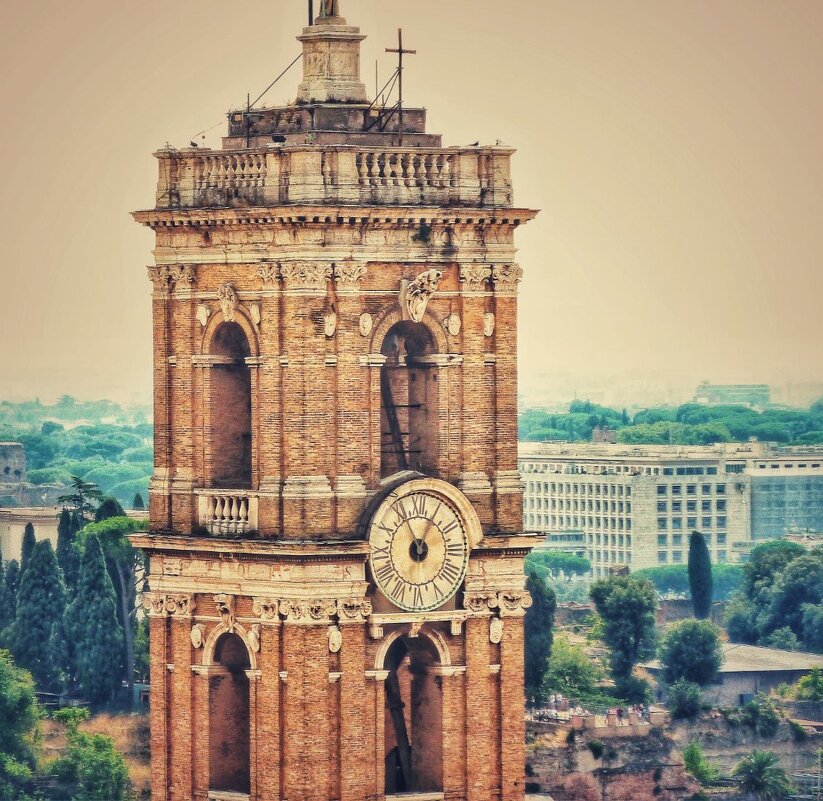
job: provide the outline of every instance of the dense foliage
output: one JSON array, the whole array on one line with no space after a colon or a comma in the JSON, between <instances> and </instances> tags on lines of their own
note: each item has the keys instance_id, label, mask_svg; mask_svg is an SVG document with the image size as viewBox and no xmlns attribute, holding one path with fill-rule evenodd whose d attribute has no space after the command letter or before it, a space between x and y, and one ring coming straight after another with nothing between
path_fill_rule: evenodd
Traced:
<instances>
[{"instance_id":1,"label":"dense foliage","mask_svg":"<svg viewBox=\"0 0 823 801\"><path fill-rule=\"evenodd\" d=\"M808 551L795 543L780 540L761 544L753 549L750 559L744 566L744 578L740 591L729 605L726 615L726 625L730 638L734 641L791 649L802 647L811 650L823 651L823 546Z\"/></svg>"},{"instance_id":2,"label":"dense foliage","mask_svg":"<svg viewBox=\"0 0 823 801\"><path fill-rule=\"evenodd\" d=\"M687 569L689 580L690 593L695 617L699 619L706 619L710 616L713 593L712 565L709 551L704 536L696 531L691 534Z\"/></svg>"},{"instance_id":3,"label":"dense foliage","mask_svg":"<svg viewBox=\"0 0 823 801\"><path fill-rule=\"evenodd\" d=\"M720 770L709 763L704 754L700 742L696 738L691 740L683 750L683 759L686 770L704 787L711 786L716 783L720 778Z\"/></svg>"},{"instance_id":4,"label":"dense foliage","mask_svg":"<svg viewBox=\"0 0 823 801\"><path fill-rule=\"evenodd\" d=\"M654 656L656 641L655 614L657 607L656 591L650 582L633 576L613 576L595 581L590 590L590 595L603 622L603 638L610 650L610 664L613 680L629 676L633 668L639 661Z\"/></svg>"},{"instance_id":5,"label":"dense foliage","mask_svg":"<svg viewBox=\"0 0 823 801\"><path fill-rule=\"evenodd\" d=\"M591 570L591 562L587 559L573 554L550 550L534 550L525 559L525 569L527 573L534 572L543 579L552 581L561 580L570 581L576 577L583 577L589 574Z\"/></svg>"},{"instance_id":6,"label":"dense foliage","mask_svg":"<svg viewBox=\"0 0 823 801\"><path fill-rule=\"evenodd\" d=\"M680 678L668 688L666 698L669 710L673 719L693 719L700 713L702 698L700 687L698 684Z\"/></svg>"},{"instance_id":7,"label":"dense foliage","mask_svg":"<svg viewBox=\"0 0 823 801\"><path fill-rule=\"evenodd\" d=\"M734 774L741 792L760 801L776 801L787 798L792 792L792 787L787 775L783 769L779 767L778 759L773 753L755 749L736 766Z\"/></svg>"},{"instance_id":8,"label":"dense foliage","mask_svg":"<svg viewBox=\"0 0 823 801\"><path fill-rule=\"evenodd\" d=\"M686 565L679 564L645 568L635 571L632 575L651 581L657 591L663 596L674 596L689 597L690 593L688 569ZM713 564L712 569L712 584L713 588L712 601L726 600L739 589L743 581L743 570L741 566L729 564Z\"/></svg>"},{"instance_id":9,"label":"dense foliage","mask_svg":"<svg viewBox=\"0 0 823 801\"><path fill-rule=\"evenodd\" d=\"M567 698L587 706L597 703L608 703L614 700L608 698L599 690L598 686L603 677L601 668L585 653L582 647L575 645L563 636L558 636L553 643L543 686L544 697L553 694L560 693Z\"/></svg>"},{"instance_id":10,"label":"dense foliage","mask_svg":"<svg viewBox=\"0 0 823 801\"><path fill-rule=\"evenodd\" d=\"M625 410L619 411L585 401L573 401L567 413L552 413L533 408L522 410L519 419L519 436L522 441L590 441L594 427L616 429L618 442L634 444L663 444L698 445L734 441L746 442L753 437L759 440L790 444L810 444L823 443L823 398L807 410L770 409L760 412L741 406L708 406L700 404L687 404L674 408L653 408L639 412L631 420Z\"/></svg>"},{"instance_id":11,"label":"dense foliage","mask_svg":"<svg viewBox=\"0 0 823 801\"><path fill-rule=\"evenodd\" d=\"M0 801L18 801L26 797L26 791L30 785L36 763L36 753L35 748L39 717L31 675L15 666L8 651L0 651L0 748Z\"/></svg>"},{"instance_id":12,"label":"dense foliage","mask_svg":"<svg viewBox=\"0 0 823 801\"><path fill-rule=\"evenodd\" d=\"M136 494L146 497L149 478L152 472L153 452L152 446L153 428L148 421L148 410L143 408L124 408L106 401L84 403L65 396L54 405L42 405L39 401L20 403L0 402L0 440L22 442L28 466L27 480L36 485L46 484L71 485L73 475L83 481L96 484L104 494L114 496L122 505L130 507Z\"/></svg>"},{"instance_id":13,"label":"dense foliage","mask_svg":"<svg viewBox=\"0 0 823 801\"><path fill-rule=\"evenodd\" d=\"M666 632L661 642L659 656L663 670L664 682L671 684L681 679L704 686L715 680L722 663L722 654L719 637L720 631L706 620L685 620L674 624Z\"/></svg>"},{"instance_id":14,"label":"dense foliage","mask_svg":"<svg viewBox=\"0 0 823 801\"><path fill-rule=\"evenodd\" d=\"M544 580L534 573L529 573L526 583L526 589L531 593L532 603L525 616L525 690L527 699L531 704L542 700L543 680L552 646L552 639L556 601L553 593Z\"/></svg>"}]
</instances>

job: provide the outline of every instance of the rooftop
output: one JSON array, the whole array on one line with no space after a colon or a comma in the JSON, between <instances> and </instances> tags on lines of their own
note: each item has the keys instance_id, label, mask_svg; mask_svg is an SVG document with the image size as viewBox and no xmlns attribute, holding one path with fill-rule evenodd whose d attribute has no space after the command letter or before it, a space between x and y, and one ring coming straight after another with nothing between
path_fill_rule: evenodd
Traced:
<instances>
[{"instance_id":1,"label":"rooftop","mask_svg":"<svg viewBox=\"0 0 823 801\"><path fill-rule=\"evenodd\" d=\"M733 643L722 644L723 664L720 670L721 674L752 672L773 672L810 670L814 668L823 668L823 655L804 653ZM658 659L644 665L648 670L656 671L662 668Z\"/></svg>"}]
</instances>

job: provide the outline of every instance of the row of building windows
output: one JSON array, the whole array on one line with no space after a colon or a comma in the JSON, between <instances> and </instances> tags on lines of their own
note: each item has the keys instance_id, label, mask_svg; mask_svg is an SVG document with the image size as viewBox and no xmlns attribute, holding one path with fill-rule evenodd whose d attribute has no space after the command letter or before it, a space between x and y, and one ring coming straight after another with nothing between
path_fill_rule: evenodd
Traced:
<instances>
[{"instance_id":1,"label":"row of building windows","mask_svg":"<svg viewBox=\"0 0 823 801\"><path fill-rule=\"evenodd\" d=\"M676 547L684 544L684 534L671 534L671 545ZM659 547L666 546L669 544L669 534L659 533L657 537L657 543ZM727 532L719 532L716 536L716 545L725 545L727 542ZM712 533L704 533L703 535L708 545L712 544Z\"/></svg>"},{"instance_id":2,"label":"row of building windows","mask_svg":"<svg viewBox=\"0 0 823 801\"><path fill-rule=\"evenodd\" d=\"M674 518L658 517L658 530L663 532L669 529L676 530L681 530L684 526L684 518L678 517ZM722 529L727 528L727 516L723 515L718 515L714 520L716 527ZM698 518L696 516L685 518L685 527L692 529L697 527ZM712 517L705 516L701 518L701 524L704 528L708 528L712 527Z\"/></svg>"},{"instance_id":3,"label":"row of building windows","mask_svg":"<svg viewBox=\"0 0 823 801\"><path fill-rule=\"evenodd\" d=\"M632 554L630 551L604 550L590 550L588 553L589 560L594 563L621 564L631 564L632 560Z\"/></svg>"},{"instance_id":4,"label":"row of building windows","mask_svg":"<svg viewBox=\"0 0 823 801\"><path fill-rule=\"evenodd\" d=\"M606 496L615 497L632 496L632 486L617 484L588 484L553 482L541 482L527 481L527 493L544 494Z\"/></svg>"},{"instance_id":5,"label":"row of building windows","mask_svg":"<svg viewBox=\"0 0 823 801\"><path fill-rule=\"evenodd\" d=\"M683 495L683 485L677 484L668 485L660 483L657 487L657 494L660 496L668 495L669 490L673 496L678 495ZM716 494L721 495L726 494L726 484L721 483L715 484L705 483L701 485L701 494L706 495L712 494L713 487ZM693 496L697 495L698 484L687 484L685 487L685 494L689 496Z\"/></svg>"},{"instance_id":6,"label":"row of building windows","mask_svg":"<svg viewBox=\"0 0 823 801\"><path fill-rule=\"evenodd\" d=\"M550 527L580 528L585 527L632 531L632 519L620 517L589 517L573 515L561 515L535 514L528 512L525 516L525 522L527 526Z\"/></svg>"},{"instance_id":7,"label":"row of building windows","mask_svg":"<svg viewBox=\"0 0 823 801\"><path fill-rule=\"evenodd\" d=\"M718 499L715 503L715 510L719 512L725 512L727 509L727 503L725 499ZM682 501L671 501L671 513L681 513L683 509ZM658 501L657 506L658 513L665 513L669 511L669 505L667 501ZM708 500L701 501L701 512L712 512L712 502ZM686 512L697 512L697 501L686 501Z\"/></svg>"},{"instance_id":8,"label":"row of building windows","mask_svg":"<svg viewBox=\"0 0 823 801\"><path fill-rule=\"evenodd\" d=\"M632 514L632 504L628 501L582 501L566 499L531 497L526 498L527 509L549 510L562 511L580 511L599 512L615 514Z\"/></svg>"},{"instance_id":9,"label":"row of building windows","mask_svg":"<svg viewBox=\"0 0 823 801\"><path fill-rule=\"evenodd\" d=\"M683 563L685 561L683 551L675 551L671 553L671 562L676 563ZM727 550L718 550L715 555L716 562L722 563L726 562L728 558ZM658 551L658 564L665 564L669 563L669 552L665 551Z\"/></svg>"}]
</instances>

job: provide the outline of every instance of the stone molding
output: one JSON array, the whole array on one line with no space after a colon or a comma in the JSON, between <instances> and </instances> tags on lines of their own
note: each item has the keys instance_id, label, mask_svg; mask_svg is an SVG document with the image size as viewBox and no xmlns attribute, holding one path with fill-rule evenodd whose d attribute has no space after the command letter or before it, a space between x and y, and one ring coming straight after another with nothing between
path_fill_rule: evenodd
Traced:
<instances>
[{"instance_id":1,"label":"stone molding","mask_svg":"<svg viewBox=\"0 0 823 801\"><path fill-rule=\"evenodd\" d=\"M284 291L292 292L325 294L328 282L332 279L332 267L331 263L313 262L289 262L281 265L280 270L284 285Z\"/></svg>"},{"instance_id":2,"label":"stone molding","mask_svg":"<svg viewBox=\"0 0 823 801\"><path fill-rule=\"evenodd\" d=\"M488 283L492 276L492 270L491 266L482 264L469 264L460 266L460 276L461 288L464 293L474 293L483 292L488 289Z\"/></svg>"},{"instance_id":3,"label":"stone molding","mask_svg":"<svg viewBox=\"0 0 823 801\"><path fill-rule=\"evenodd\" d=\"M519 471L514 470L512 471L496 471L494 477L494 487L495 491L498 495L511 494L520 494L524 492L525 487Z\"/></svg>"},{"instance_id":4,"label":"stone molding","mask_svg":"<svg viewBox=\"0 0 823 801\"><path fill-rule=\"evenodd\" d=\"M488 475L483 472L464 472L459 475L457 487L466 495L490 495L493 490Z\"/></svg>"},{"instance_id":5,"label":"stone molding","mask_svg":"<svg viewBox=\"0 0 823 801\"><path fill-rule=\"evenodd\" d=\"M338 475L335 480L334 493L337 498L344 498L361 499L367 497L367 490L365 480L359 475Z\"/></svg>"},{"instance_id":6,"label":"stone molding","mask_svg":"<svg viewBox=\"0 0 823 801\"><path fill-rule=\"evenodd\" d=\"M195 608L194 594L182 593L164 593L147 591L142 594L142 605L150 617L164 617L191 618Z\"/></svg>"},{"instance_id":7,"label":"stone molding","mask_svg":"<svg viewBox=\"0 0 823 801\"><path fill-rule=\"evenodd\" d=\"M282 498L287 499L303 498L312 499L327 499L333 497L331 485L328 477L324 475L316 475L312 476L288 476L283 485Z\"/></svg>"}]
</instances>

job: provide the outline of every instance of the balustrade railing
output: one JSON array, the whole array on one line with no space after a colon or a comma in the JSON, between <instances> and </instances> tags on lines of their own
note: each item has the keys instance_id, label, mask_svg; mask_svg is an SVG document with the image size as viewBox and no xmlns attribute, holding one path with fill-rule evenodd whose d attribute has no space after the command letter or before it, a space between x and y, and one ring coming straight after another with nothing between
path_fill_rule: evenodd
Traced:
<instances>
[{"instance_id":1,"label":"balustrade railing","mask_svg":"<svg viewBox=\"0 0 823 801\"><path fill-rule=\"evenodd\" d=\"M511 150L506 148L461 148L429 150L414 148L376 149L348 146L326 147L292 146L239 151L159 151L160 175L157 193L157 208L214 208L283 205L292 203L394 205L443 205L477 207L506 207L512 204L511 182L509 169Z\"/></svg>"},{"instance_id":2,"label":"balustrade railing","mask_svg":"<svg viewBox=\"0 0 823 801\"><path fill-rule=\"evenodd\" d=\"M199 523L213 535L241 535L258 529L258 497L243 490L202 490L197 492L199 497Z\"/></svg>"}]
</instances>

